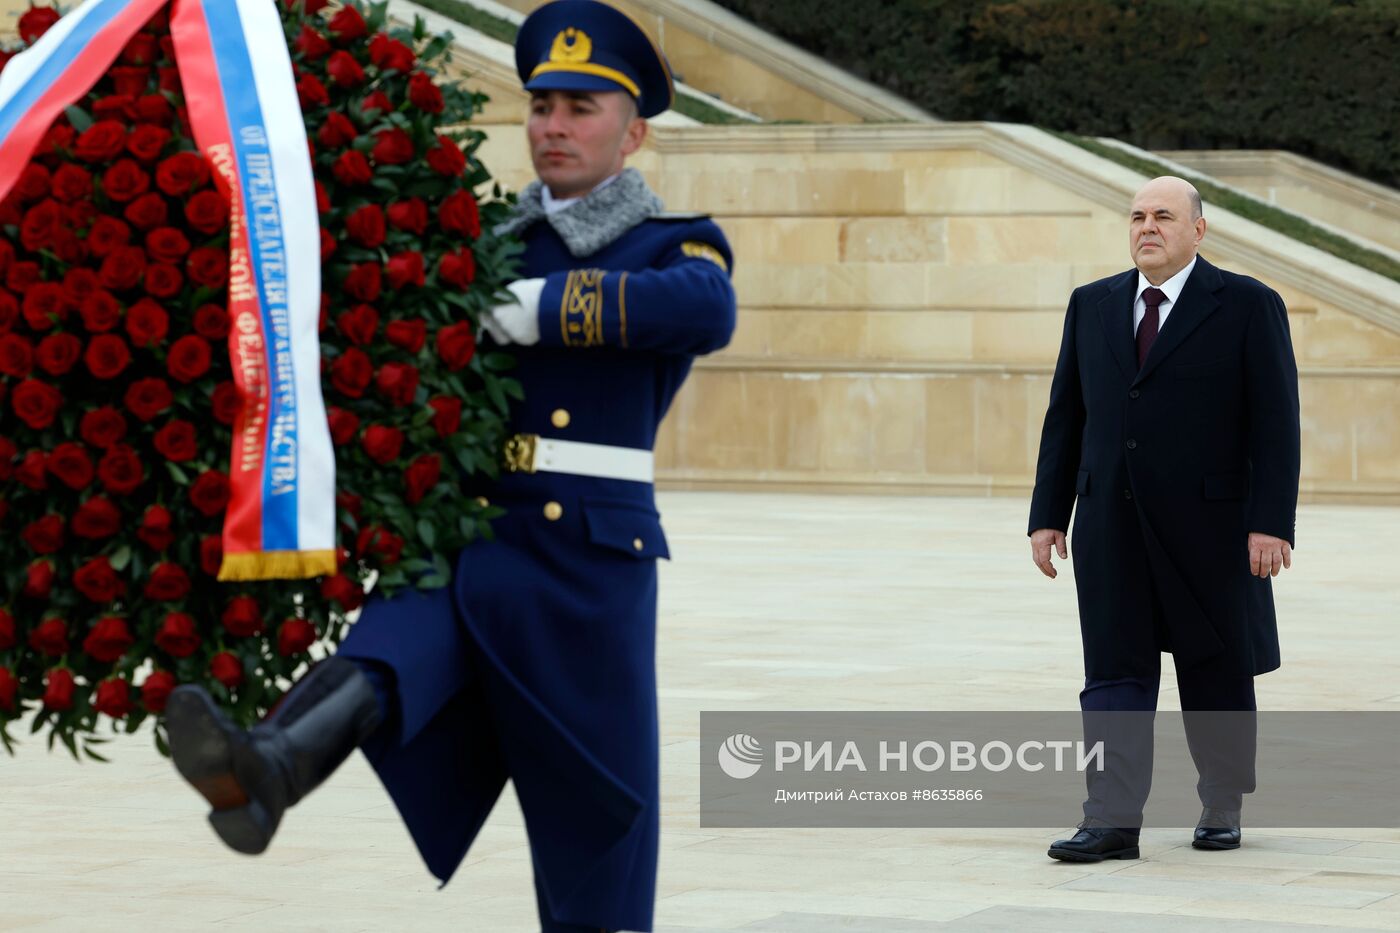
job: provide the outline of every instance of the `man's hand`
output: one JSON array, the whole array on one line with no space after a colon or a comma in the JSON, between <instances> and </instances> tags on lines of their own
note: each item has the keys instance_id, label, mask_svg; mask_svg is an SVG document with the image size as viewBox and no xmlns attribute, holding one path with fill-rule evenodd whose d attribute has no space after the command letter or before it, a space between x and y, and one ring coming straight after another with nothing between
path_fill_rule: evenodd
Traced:
<instances>
[{"instance_id":1,"label":"man's hand","mask_svg":"<svg viewBox=\"0 0 1400 933\"><path fill-rule=\"evenodd\" d=\"M1265 578L1278 575L1281 569L1291 568L1291 547L1287 540L1261 533L1250 532L1248 536L1248 545L1251 575Z\"/></svg>"},{"instance_id":2,"label":"man's hand","mask_svg":"<svg viewBox=\"0 0 1400 933\"><path fill-rule=\"evenodd\" d=\"M507 287L514 300L492 307L482 318L483 327L499 345L515 344L525 346L536 344L540 339L538 312L540 297L544 287L544 278L518 280Z\"/></svg>"},{"instance_id":3,"label":"man's hand","mask_svg":"<svg viewBox=\"0 0 1400 933\"><path fill-rule=\"evenodd\" d=\"M1052 579L1056 578L1058 573L1052 564L1052 548L1057 551L1060 559L1067 559L1066 537L1064 532L1052 529L1040 529L1031 534L1031 545L1034 562L1044 575Z\"/></svg>"}]
</instances>

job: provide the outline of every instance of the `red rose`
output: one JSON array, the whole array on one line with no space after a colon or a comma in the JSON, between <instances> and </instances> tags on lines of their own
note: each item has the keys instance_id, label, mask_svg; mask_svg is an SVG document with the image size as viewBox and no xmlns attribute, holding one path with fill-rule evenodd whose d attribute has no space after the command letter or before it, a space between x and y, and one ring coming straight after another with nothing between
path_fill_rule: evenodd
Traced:
<instances>
[{"instance_id":1,"label":"red rose","mask_svg":"<svg viewBox=\"0 0 1400 933\"><path fill-rule=\"evenodd\" d=\"M144 251L137 247L124 246L114 248L105 258L99 270L99 279L105 288L120 291L131 289L139 283L146 270L146 259Z\"/></svg>"},{"instance_id":2,"label":"red rose","mask_svg":"<svg viewBox=\"0 0 1400 933\"><path fill-rule=\"evenodd\" d=\"M419 373L416 367L409 364L391 362L383 364L375 374L375 383L377 391L396 407L402 407L412 402L419 383Z\"/></svg>"},{"instance_id":3,"label":"red rose","mask_svg":"<svg viewBox=\"0 0 1400 933\"><path fill-rule=\"evenodd\" d=\"M49 670L46 676L46 686L42 701L45 708L54 711L66 711L72 707L75 679L71 671L65 668Z\"/></svg>"},{"instance_id":4,"label":"red rose","mask_svg":"<svg viewBox=\"0 0 1400 933\"><path fill-rule=\"evenodd\" d=\"M200 540L200 561L203 572L212 577L217 577L221 569L223 554L222 538L218 535L209 535Z\"/></svg>"},{"instance_id":5,"label":"red rose","mask_svg":"<svg viewBox=\"0 0 1400 933\"><path fill-rule=\"evenodd\" d=\"M241 396L235 384L230 381L224 381L215 386L211 399L211 409L215 420L222 424L229 426L233 425L241 408Z\"/></svg>"},{"instance_id":6,"label":"red rose","mask_svg":"<svg viewBox=\"0 0 1400 933\"><path fill-rule=\"evenodd\" d=\"M51 282L36 283L26 291L22 305L22 313L28 326L35 331L44 331L65 320L68 313L68 299L65 291L61 285Z\"/></svg>"},{"instance_id":7,"label":"red rose","mask_svg":"<svg viewBox=\"0 0 1400 933\"><path fill-rule=\"evenodd\" d=\"M341 44L347 44L368 35L367 24L358 10L351 6L345 6L332 17L328 25L329 32Z\"/></svg>"},{"instance_id":8,"label":"red rose","mask_svg":"<svg viewBox=\"0 0 1400 933\"><path fill-rule=\"evenodd\" d=\"M170 102L160 93L140 95L132 108L136 120L144 124L154 124L168 128L175 120L176 114ZM184 94L180 87L170 88L165 87L165 69L160 69L161 90L170 90L174 93Z\"/></svg>"},{"instance_id":9,"label":"red rose","mask_svg":"<svg viewBox=\"0 0 1400 933\"><path fill-rule=\"evenodd\" d=\"M228 336L230 324L228 314L223 307L213 304L204 304L196 310L193 321L193 326L196 333L210 341L221 340Z\"/></svg>"},{"instance_id":10,"label":"red rose","mask_svg":"<svg viewBox=\"0 0 1400 933\"><path fill-rule=\"evenodd\" d=\"M108 69L107 74L110 79L117 94L134 98L146 90L154 73L149 67L115 66Z\"/></svg>"},{"instance_id":11,"label":"red rose","mask_svg":"<svg viewBox=\"0 0 1400 933\"><path fill-rule=\"evenodd\" d=\"M127 427L124 417L112 406L105 406L85 412L79 423L79 435L85 442L95 447L106 449L124 437Z\"/></svg>"},{"instance_id":12,"label":"red rose","mask_svg":"<svg viewBox=\"0 0 1400 933\"><path fill-rule=\"evenodd\" d=\"M56 201L46 200L25 213L21 226L21 245L32 253L51 248L57 242L63 222L63 209Z\"/></svg>"},{"instance_id":13,"label":"red rose","mask_svg":"<svg viewBox=\"0 0 1400 933\"><path fill-rule=\"evenodd\" d=\"M468 364L474 356L476 345L475 335L469 322L460 322L439 328L436 338L436 350L449 370L454 372L460 370Z\"/></svg>"},{"instance_id":14,"label":"red rose","mask_svg":"<svg viewBox=\"0 0 1400 933\"><path fill-rule=\"evenodd\" d=\"M392 103L383 91L375 91L364 99L361 105L361 112L367 114L376 111L382 114L390 113L395 109Z\"/></svg>"},{"instance_id":15,"label":"red rose","mask_svg":"<svg viewBox=\"0 0 1400 933\"><path fill-rule=\"evenodd\" d=\"M353 343L362 346L371 344L374 340L379 321L378 311L372 306L363 303L336 317L337 328Z\"/></svg>"},{"instance_id":16,"label":"red rose","mask_svg":"<svg viewBox=\"0 0 1400 933\"><path fill-rule=\"evenodd\" d=\"M103 215L95 219L90 229L86 240L90 252L96 257L105 257L117 248L129 244L130 228L121 220L107 215Z\"/></svg>"},{"instance_id":17,"label":"red rose","mask_svg":"<svg viewBox=\"0 0 1400 933\"><path fill-rule=\"evenodd\" d=\"M98 99L92 104L91 109L93 117L98 120L115 120L122 123L127 119L128 111L133 102L132 96L128 94L113 94Z\"/></svg>"},{"instance_id":18,"label":"red rose","mask_svg":"<svg viewBox=\"0 0 1400 933\"><path fill-rule=\"evenodd\" d=\"M399 253L390 258L386 266L386 273L390 286L396 289L401 289L409 285L422 286L425 281L424 259L421 253L412 250Z\"/></svg>"},{"instance_id":19,"label":"red rose","mask_svg":"<svg viewBox=\"0 0 1400 933\"><path fill-rule=\"evenodd\" d=\"M328 194L324 186L319 179L314 182L314 187L316 198L318 213L324 214L330 211L331 207Z\"/></svg>"},{"instance_id":20,"label":"red rose","mask_svg":"<svg viewBox=\"0 0 1400 933\"><path fill-rule=\"evenodd\" d=\"M189 240L177 229L170 227L161 227L148 232L145 243L148 254L158 261L176 265L192 249Z\"/></svg>"},{"instance_id":21,"label":"red rose","mask_svg":"<svg viewBox=\"0 0 1400 933\"><path fill-rule=\"evenodd\" d=\"M26 525L20 536L30 548L39 554L51 554L57 552L63 545L64 540L65 520L60 516L51 514Z\"/></svg>"},{"instance_id":22,"label":"red rose","mask_svg":"<svg viewBox=\"0 0 1400 933\"><path fill-rule=\"evenodd\" d=\"M379 265L374 263L364 263L354 266L347 275L343 285L347 294L356 299L363 302L372 302L378 299L382 288L382 273Z\"/></svg>"},{"instance_id":23,"label":"red rose","mask_svg":"<svg viewBox=\"0 0 1400 933\"><path fill-rule=\"evenodd\" d=\"M135 127L126 140L127 151L141 162L155 162L172 138L172 131L162 126L147 123Z\"/></svg>"},{"instance_id":24,"label":"red rose","mask_svg":"<svg viewBox=\"0 0 1400 933\"><path fill-rule=\"evenodd\" d=\"M424 320L416 318L408 320L392 321L387 324L385 330L385 335L388 342L410 353L416 353L420 351L426 340L427 325Z\"/></svg>"},{"instance_id":25,"label":"red rose","mask_svg":"<svg viewBox=\"0 0 1400 933\"><path fill-rule=\"evenodd\" d=\"M41 622L39 626L32 630L28 639L30 647L37 652L50 656L60 656L66 653L69 647L66 624L61 618L51 617Z\"/></svg>"},{"instance_id":26,"label":"red rose","mask_svg":"<svg viewBox=\"0 0 1400 933\"><path fill-rule=\"evenodd\" d=\"M15 645L17 636L14 618L7 610L0 608L0 651L7 650Z\"/></svg>"},{"instance_id":27,"label":"red rose","mask_svg":"<svg viewBox=\"0 0 1400 933\"><path fill-rule=\"evenodd\" d=\"M57 123L49 127L35 152L34 157L59 154L61 151L69 149L77 135L75 130L69 125L65 123Z\"/></svg>"},{"instance_id":28,"label":"red rose","mask_svg":"<svg viewBox=\"0 0 1400 933\"><path fill-rule=\"evenodd\" d=\"M209 179L209 168L204 158L194 152L180 152L164 159L157 166L155 176L157 185L165 194L175 197L181 197L207 183Z\"/></svg>"},{"instance_id":29,"label":"red rose","mask_svg":"<svg viewBox=\"0 0 1400 933\"><path fill-rule=\"evenodd\" d=\"M147 711L156 714L163 712L168 701L168 697L177 684L176 678L172 673L165 671L155 671L147 676L141 687L142 702Z\"/></svg>"},{"instance_id":30,"label":"red rose","mask_svg":"<svg viewBox=\"0 0 1400 933\"><path fill-rule=\"evenodd\" d=\"M342 147L351 143L358 137L358 131L355 126L348 118L338 111L333 111L327 115L326 120L317 132L317 140L324 147L329 149Z\"/></svg>"},{"instance_id":31,"label":"red rose","mask_svg":"<svg viewBox=\"0 0 1400 933\"><path fill-rule=\"evenodd\" d=\"M111 330L119 323L121 315L121 306L110 293L104 290L98 290L84 298L79 308L85 329L93 333L103 333Z\"/></svg>"},{"instance_id":32,"label":"red rose","mask_svg":"<svg viewBox=\"0 0 1400 933\"><path fill-rule=\"evenodd\" d=\"M365 430L362 441L363 448L370 459L382 466L399 458L404 440L403 432L397 428L380 425L372 425Z\"/></svg>"},{"instance_id":33,"label":"red rose","mask_svg":"<svg viewBox=\"0 0 1400 933\"><path fill-rule=\"evenodd\" d=\"M356 550L359 555L378 557L382 564L387 565L399 562L404 542L402 538L376 525L371 525L361 530L356 540Z\"/></svg>"},{"instance_id":34,"label":"red rose","mask_svg":"<svg viewBox=\"0 0 1400 933\"><path fill-rule=\"evenodd\" d=\"M152 569L150 577L143 590L143 595L147 598L160 601L174 601L184 598L190 590L190 581L187 572L179 565L169 562L162 562Z\"/></svg>"},{"instance_id":35,"label":"red rose","mask_svg":"<svg viewBox=\"0 0 1400 933\"><path fill-rule=\"evenodd\" d=\"M162 505L152 505L144 513L141 526L136 533L140 540L155 551L163 551L171 545L175 538L172 513Z\"/></svg>"},{"instance_id":36,"label":"red rose","mask_svg":"<svg viewBox=\"0 0 1400 933\"><path fill-rule=\"evenodd\" d=\"M47 168L37 163L31 162L25 166L20 177L15 184L14 190L19 199L23 202L30 202L38 200L48 195L50 191L50 174Z\"/></svg>"},{"instance_id":37,"label":"red rose","mask_svg":"<svg viewBox=\"0 0 1400 933\"><path fill-rule=\"evenodd\" d=\"M410 47L380 31L371 39L368 50L371 62L382 70L395 70L406 73L412 69L416 60L416 56Z\"/></svg>"},{"instance_id":38,"label":"red rose","mask_svg":"<svg viewBox=\"0 0 1400 933\"><path fill-rule=\"evenodd\" d=\"M355 347L351 347L337 357L331 364L331 382L336 391L350 398L360 398L373 377L372 363L364 352Z\"/></svg>"},{"instance_id":39,"label":"red rose","mask_svg":"<svg viewBox=\"0 0 1400 933\"><path fill-rule=\"evenodd\" d=\"M345 221L347 231L351 239L360 245L371 249L376 248L384 242L386 234L385 212L377 205L371 204L362 207L353 212Z\"/></svg>"},{"instance_id":40,"label":"red rose","mask_svg":"<svg viewBox=\"0 0 1400 933\"><path fill-rule=\"evenodd\" d=\"M122 152L125 144L126 130L122 123L115 120L101 120L94 123L80 134L73 143L73 155L80 160L93 163L112 160Z\"/></svg>"},{"instance_id":41,"label":"red rose","mask_svg":"<svg viewBox=\"0 0 1400 933\"><path fill-rule=\"evenodd\" d=\"M411 198L390 205L387 212L388 222L396 228L419 236L425 231L428 220L428 211L426 203L421 198Z\"/></svg>"},{"instance_id":42,"label":"red rose","mask_svg":"<svg viewBox=\"0 0 1400 933\"><path fill-rule=\"evenodd\" d=\"M157 298L167 299L172 298L178 294L183 286L183 276L177 267L161 263L152 263L147 267L145 275L145 288L148 294Z\"/></svg>"},{"instance_id":43,"label":"red rose","mask_svg":"<svg viewBox=\"0 0 1400 933\"><path fill-rule=\"evenodd\" d=\"M359 427L360 420L354 413L332 406L327 409L328 424L333 443L338 446L342 446L352 440Z\"/></svg>"},{"instance_id":44,"label":"red rose","mask_svg":"<svg viewBox=\"0 0 1400 933\"><path fill-rule=\"evenodd\" d=\"M128 681L119 678L103 681L98 685L93 702L93 709L114 719L122 719L134 710L134 705L131 700Z\"/></svg>"},{"instance_id":45,"label":"red rose","mask_svg":"<svg viewBox=\"0 0 1400 933\"><path fill-rule=\"evenodd\" d=\"M207 235L212 235L224 229L229 222L230 212L229 204L217 190L211 188L196 193L185 203L184 212L187 221L192 228Z\"/></svg>"},{"instance_id":46,"label":"red rose","mask_svg":"<svg viewBox=\"0 0 1400 933\"><path fill-rule=\"evenodd\" d=\"M326 66L327 73L334 83L341 88L349 88L356 87L364 83L366 76L363 69L353 55L345 51L337 51L330 56Z\"/></svg>"},{"instance_id":47,"label":"red rose","mask_svg":"<svg viewBox=\"0 0 1400 933\"><path fill-rule=\"evenodd\" d=\"M69 524L74 535L91 540L98 540L110 537L118 532L121 526L121 513L111 501L101 496L95 496L80 505Z\"/></svg>"},{"instance_id":48,"label":"red rose","mask_svg":"<svg viewBox=\"0 0 1400 933\"><path fill-rule=\"evenodd\" d=\"M168 332L169 316L162 306L149 298L141 298L128 309L126 317L126 330L133 343L138 347L149 348L157 346L164 342Z\"/></svg>"},{"instance_id":49,"label":"red rose","mask_svg":"<svg viewBox=\"0 0 1400 933\"><path fill-rule=\"evenodd\" d=\"M7 272L5 284L8 289L17 292L25 293L40 282L41 271L38 263L30 261L14 261Z\"/></svg>"},{"instance_id":50,"label":"red rose","mask_svg":"<svg viewBox=\"0 0 1400 933\"><path fill-rule=\"evenodd\" d=\"M110 200L120 203L126 203L145 193L150 187L150 176L133 159L123 158L115 163L103 173L102 187Z\"/></svg>"},{"instance_id":51,"label":"red rose","mask_svg":"<svg viewBox=\"0 0 1400 933\"><path fill-rule=\"evenodd\" d=\"M41 430L52 425L63 399L58 391L47 383L32 379L26 379L14 388L10 398L12 407L17 417L34 430Z\"/></svg>"},{"instance_id":52,"label":"red rose","mask_svg":"<svg viewBox=\"0 0 1400 933\"><path fill-rule=\"evenodd\" d=\"M132 383L125 394L124 403L127 409L141 421L148 422L171 405L174 399L166 381L156 378L146 378Z\"/></svg>"},{"instance_id":53,"label":"red rose","mask_svg":"<svg viewBox=\"0 0 1400 933\"><path fill-rule=\"evenodd\" d=\"M439 269L439 278L449 284L465 290L474 280L476 269L474 257L469 249L445 252L441 259Z\"/></svg>"},{"instance_id":54,"label":"red rose","mask_svg":"<svg viewBox=\"0 0 1400 933\"><path fill-rule=\"evenodd\" d=\"M332 172L336 180L341 184L351 187L367 184L373 176L373 171L365 155L357 150L350 149L344 152L338 157L332 167Z\"/></svg>"},{"instance_id":55,"label":"red rose","mask_svg":"<svg viewBox=\"0 0 1400 933\"><path fill-rule=\"evenodd\" d=\"M167 367L172 378L179 382L188 383L202 376L208 371L211 361L211 349L207 341L197 335L185 335L177 340L171 347L167 360Z\"/></svg>"},{"instance_id":56,"label":"red rose","mask_svg":"<svg viewBox=\"0 0 1400 933\"><path fill-rule=\"evenodd\" d=\"M25 570L25 582L22 588L22 595L39 600L47 600L56 577L53 564L46 560L33 561ZM40 650L34 643L34 639L31 635L31 645Z\"/></svg>"},{"instance_id":57,"label":"red rose","mask_svg":"<svg viewBox=\"0 0 1400 933\"><path fill-rule=\"evenodd\" d=\"M323 264L334 254L338 247L338 243L335 238L325 227L321 227L319 232L320 242L320 257Z\"/></svg>"},{"instance_id":58,"label":"red rose","mask_svg":"<svg viewBox=\"0 0 1400 933\"><path fill-rule=\"evenodd\" d=\"M344 612L350 612L361 607L364 601L364 592L359 585L343 574L337 574L324 578L321 587L321 595L323 599L338 602Z\"/></svg>"},{"instance_id":59,"label":"red rose","mask_svg":"<svg viewBox=\"0 0 1400 933\"><path fill-rule=\"evenodd\" d=\"M197 454L196 429L192 423L182 420L175 420L168 423L159 430L154 437L153 444L158 452L168 460L175 462L188 462Z\"/></svg>"},{"instance_id":60,"label":"red rose","mask_svg":"<svg viewBox=\"0 0 1400 933\"><path fill-rule=\"evenodd\" d=\"M152 65L159 59L159 46L157 37L151 33L143 31L138 33L131 39L123 50L121 57L122 62L129 65Z\"/></svg>"},{"instance_id":61,"label":"red rose","mask_svg":"<svg viewBox=\"0 0 1400 933\"><path fill-rule=\"evenodd\" d=\"M167 201L161 194L150 192L133 200L123 211L124 218L137 230L150 231L160 227L167 222L169 214Z\"/></svg>"},{"instance_id":62,"label":"red rose","mask_svg":"<svg viewBox=\"0 0 1400 933\"><path fill-rule=\"evenodd\" d=\"M376 164L385 165L399 165L412 161L417 153L412 139L407 132L396 127L381 130L375 133L375 143L371 152L371 157Z\"/></svg>"},{"instance_id":63,"label":"red rose","mask_svg":"<svg viewBox=\"0 0 1400 933\"><path fill-rule=\"evenodd\" d=\"M208 247L202 247L190 252L186 267L190 278L195 284L212 289L222 289L228 280L228 255L225 250Z\"/></svg>"},{"instance_id":64,"label":"red rose","mask_svg":"<svg viewBox=\"0 0 1400 933\"><path fill-rule=\"evenodd\" d=\"M444 231L461 235L470 238L477 238L480 234L480 224L479 205L472 193L464 189L453 193L440 204L438 211L438 224Z\"/></svg>"},{"instance_id":65,"label":"red rose","mask_svg":"<svg viewBox=\"0 0 1400 933\"><path fill-rule=\"evenodd\" d=\"M329 104L329 93L322 82L312 74L303 73L296 83L300 105L304 111Z\"/></svg>"},{"instance_id":66,"label":"red rose","mask_svg":"<svg viewBox=\"0 0 1400 933\"><path fill-rule=\"evenodd\" d=\"M47 458L46 467L51 473L71 489L80 490L87 487L92 481L94 474L93 464L82 444L72 442L67 442L57 445Z\"/></svg>"},{"instance_id":67,"label":"red rose","mask_svg":"<svg viewBox=\"0 0 1400 933\"><path fill-rule=\"evenodd\" d=\"M173 612L166 615L155 638L156 646L174 658L185 658L194 653L202 642L197 632L195 618L185 613Z\"/></svg>"},{"instance_id":68,"label":"red rose","mask_svg":"<svg viewBox=\"0 0 1400 933\"><path fill-rule=\"evenodd\" d=\"M303 24L300 32L293 42L293 48L306 60L316 60L325 56L330 52L331 46L328 40L320 33L308 24Z\"/></svg>"},{"instance_id":69,"label":"red rose","mask_svg":"<svg viewBox=\"0 0 1400 933\"><path fill-rule=\"evenodd\" d=\"M93 337L84 354L84 361L89 371L98 379L112 379L121 373L131 361L130 353L125 342L119 337L109 334L100 334Z\"/></svg>"},{"instance_id":70,"label":"red rose","mask_svg":"<svg viewBox=\"0 0 1400 933\"><path fill-rule=\"evenodd\" d=\"M444 108L444 99L441 91L427 74L418 71L410 77L408 95L411 104L423 111L430 114L440 114Z\"/></svg>"},{"instance_id":71,"label":"red rose","mask_svg":"<svg viewBox=\"0 0 1400 933\"><path fill-rule=\"evenodd\" d=\"M125 495L135 491L141 484L144 478L143 465L138 455L130 446L123 444L114 444L104 455L98 464L97 475L105 490L116 495Z\"/></svg>"},{"instance_id":72,"label":"red rose","mask_svg":"<svg viewBox=\"0 0 1400 933\"><path fill-rule=\"evenodd\" d=\"M16 698L20 684L8 668L0 667L0 709L12 712L16 709Z\"/></svg>"},{"instance_id":73,"label":"red rose","mask_svg":"<svg viewBox=\"0 0 1400 933\"><path fill-rule=\"evenodd\" d=\"M212 517L223 512L227 505L230 493L228 477L218 470L208 470L201 474L191 486L189 494L191 504L203 515Z\"/></svg>"},{"instance_id":74,"label":"red rose","mask_svg":"<svg viewBox=\"0 0 1400 933\"><path fill-rule=\"evenodd\" d=\"M210 674L227 688L233 689L242 684L244 676L242 663L237 656L226 650L217 654L211 659L210 668Z\"/></svg>"},{"instance_id":75,"label":"red rose","mask_svg":"<svg viewBox=\"0 0 1400 933\"><path fill-rule=\"evenodd\" d=\"M84 651L97 660L104 663L112 663L118 660L133 643L134 639L125 620L121 618L109 616L101 619L96 623L85 639L83 645Z\"/></svg>"},{"instance_id":76,"label":"red rose","mask_svg":"<svg viewBox=\"0 0 1400 933\"><path fill-rule=\"evenodd\" d=\"M101 290L101 285L96 273L92 269L74 267L64 273L63 287L69 302L74 305L79 304L93 294Z\"/></svg>"},{"instance_id":77,"label":"red rose","mask_svg":"<svg viewBox=\"0 0 1400 933\"><path fill-rule=\"evenodd\" d=\"M15 471L15 477L22 485L37 491L45 490L47 484L46 456L42 451L34 450L27 453Z\"/></svg>"},{"instance_id":78,"label":"red rose","mask_svg":"<svg viewBox=\"0 0 1400 933\"><path fill-rule=\"evenodd\" d=\"M446 136L437 135L438 145L427 153L426 160L429 166L436 172L447 177L457 177L462 175L466 167L466 158L456 143Z\"/></svg>"},{"instance_id":79,"label":"red rose","mask_svg":"<svg viewBox=\"0 0 1400 933\"><path fill-rule=\"evenodd\" d=\"M84 596L95 603L109 603L124 594L126 590L125 584L118 576L106 556L97 556L89 560L76 570L73 576L74 587Z\"/></svg>"},{"instance_id":80,"label":"red rose","mask_svg":"<svg viewBox=\"0 0 1400 933\"><path fill-rule=\"evenodd\" d=\"M434 411L432 422L439 437L445 438L455 433L459 428L463 404L461 399L447 396L439 396L429 400L429 405Z\"/></svg>"},{"instance_id":81,"label":"red rose","mask_svg":"<svg viewBox=\"0 0 1400 933\"><path fill-rule=\"evenodd\" d=\"M17 28L19 36L26 45L31 45L35 42L57 22L60 14L51 7L38 7L32 6L19 17Z\"/></svg>"},{"instance_id":82,"label":"red rose","mask_svg":"<svg viewBox=\"0 0 1400 933\"><path fill-rule=\"evenodd\" d=\"M362 498L351 493L343 492L336 493L336 500L337 508L346 511L358 522L362 516Z\"/></svg>"},{"instance_id":83,"label":"red rose","mask_svg":"<svg viewBox=\"0 0 1400 933\"><path fill-rule=\"evenodd\" d=\"M316 632L313 626L305 619L291 618L284 621L278 632L278 652L284 656L291 656L305 651L316 641Z\"/></svg>"},{"instance_id":84,"label":"red rose","mask_svg":"<svg viewBox=\"0 0 1400 933\"><path fill-rule=\"evenodd\" d=\"M55 199L65 203L70 203L90 197L93 192L93 181L91 173L73 163L64 163L52 176L52 188Z\"/></svg>"},{"instance_id":85,"label":"red rose","mask_svg":"<svg viewBox=\"0 0 1400 933\"><path fill-rule=\"evenodd\" d=\"M9 480L13 474L13 459L17 455L18 449L14 442L4 436L0 436L0 483Z\"/></svg>"},{"instance_id":86,"label":"red rose","mask_svg":"<svg viewBox=\"0 0 1400 933\"><path fill-rule=\"evenodd\" d=\"M15 333L9 333L0 338L0 374L21 379L32 373L34 362L34 350L29 340Z\"/></svg>"},{"instance_id":87,"label":"red rose","mask_svg":"<svg viewBox=\"0 0 1400 933\"><path fill-rule=\"evenodd\" d=\"M410 504L417 504L438 483L441 473L441 457L436 454L426 454L415 459L404 472L405 494L406 501Z\"/></svg>"},{"instance_id":88,"label":"red rose","mask_svg":"<svg viewBox=\"0 0 1400 933\"><path fill-rule=\"evenodd\" d=\"M256 600L247 596L238 596L230 600L221 618L221 622L229 633L235 636L246 637L258 634L263 630L262 612Z\"/></svg>"},{"instance_id":89,"label":"red rose","mask_svg":"<svg viewBox=\"0 0 1400 933\"><path fill-rule=\"evenodd\" d=\"M74 366L82 351L82 343L78 338L70 334L63 333L49 335L40 342L36 352L37 362L49 375L60 376L65 374Z\"/></svg>"}]
</instances>

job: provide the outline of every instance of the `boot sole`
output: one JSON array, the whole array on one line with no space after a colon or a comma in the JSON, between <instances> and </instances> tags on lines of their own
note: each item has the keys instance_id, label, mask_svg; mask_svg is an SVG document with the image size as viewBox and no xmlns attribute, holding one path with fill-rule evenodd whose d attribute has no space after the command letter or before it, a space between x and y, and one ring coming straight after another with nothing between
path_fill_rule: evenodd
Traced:
<instances>
[{"instance_id":1,"label":"boot sole","mask_svg":"<svg viewBox=\"0 0 1400 933\"><path fill-rule=\"evenodd\" d=\"M1192 847L1201 850L1232 850L1240 848L1241 843L1237 842L1233 843L1227 843L1213 842L1205 840L1192 840Z\"/></svg>"},{"instance_id":2,"label":"boot sole","mask_svg":"<svg viewBox=\"0 0 1400 933\"><path fill-rule=\"evenodd\" d=\"M207 800L212 809L207 819L224 844L241 853L253 855L265 851L271 840L273 832L266 808L249 796L238 779L236 761L239 752L221 721L224 717L207 693L196 687L184 686L173 691L167 703L166 722L172 757L177 770L186 781Z\"/></svg>"},{"instance_id":3,"label":"boot sole","mask_svg":"<svg viewBox=\"0 0 1400 933\"><path fill-rule=\"evenodd\" d=\"M1108 860L1134 860L1140 857L1140 848L1135 846L1103 853L1086 853L1063 849L1050 848L1046 853L1050 858L1068 862L1085 863L1093 863Z\"/></svg>"}]
</instances>

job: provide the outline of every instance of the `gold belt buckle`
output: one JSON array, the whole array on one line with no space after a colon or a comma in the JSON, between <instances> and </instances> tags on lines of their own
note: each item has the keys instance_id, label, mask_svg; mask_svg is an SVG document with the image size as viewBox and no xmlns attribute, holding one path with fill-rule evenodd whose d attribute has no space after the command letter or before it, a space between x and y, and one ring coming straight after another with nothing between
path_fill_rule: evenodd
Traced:
<instances>
[{"instance_id":1,"label":"gold belt buckle","mask_svg":"<svg viewBox=\"0 0 1400 933\"><path fill-rule=\"evenodd\" d=\"M513 473L521 472L528 473L536 473L535 456L539 435L535 434L515 434L506 440L504 448L504 466L507 471Z\"/></svg>"}]
</instances>

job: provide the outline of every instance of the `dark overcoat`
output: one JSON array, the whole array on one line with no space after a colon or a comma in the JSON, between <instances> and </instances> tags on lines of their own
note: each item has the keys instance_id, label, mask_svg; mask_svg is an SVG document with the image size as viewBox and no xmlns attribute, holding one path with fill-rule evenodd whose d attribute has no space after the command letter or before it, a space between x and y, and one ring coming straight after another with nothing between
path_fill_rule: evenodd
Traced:
<instances>
[{"instance_id":1,"label":"dark overcoat","mask_svg":"<svg viewBox=\"0 0 1400 933\"><path fill-rule=\"evenodd\" d=\"M339 651L342 656L378 661L394 669L401 719L364 747L432 873L445 882L459 865L508 778L514 783L529 833L543 927L570 924L633 930L651 930L658 848L658 730L655 670L657 559L669 556L651 483L540 472L509 474L484 494L508 513L494 524L494 540L478 542L461 552L451 589L370 602ZM704 218L654 218L641 223L595 254L575 260L549 223L537 222L526 229L523 277L546 279L540 309L541 343L514 351L526 397L512 414L512 430L570 441L652 450L659 425L696 357L726 345L735 326L735 297L728 277L732 256L720 228Z\"/></svg>"},{"instance_id":2,"label":"dark overcoat","mask_svg":"<svg viewBox=\"0 0 1400 933\"><path fill-rule=\"evenodd\" d=\"M1286 310L1279 295L1255 279L1228 273L1199 258L1139 371L1132 322L1139 274L1134 270L1080 287L1071 296L1041 441L1028 529L1068 530L1074 513L1071 549L1079 603L1086 676L1094 681L1151 676L1161 650L1171 650L1181 668L1208 663L1238 674L1261 674L1280 666L1279 643L1270 581L1249 574L1247 535L1257 531L1293 542L1301 458L1297 374Z\"/></svg>"}]
</instances>

